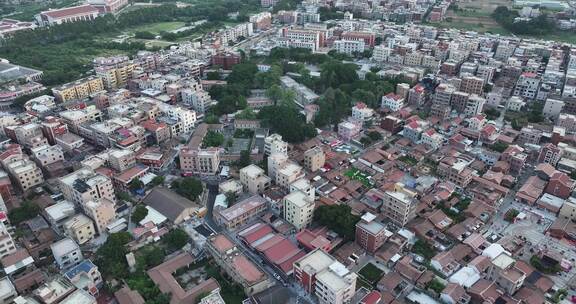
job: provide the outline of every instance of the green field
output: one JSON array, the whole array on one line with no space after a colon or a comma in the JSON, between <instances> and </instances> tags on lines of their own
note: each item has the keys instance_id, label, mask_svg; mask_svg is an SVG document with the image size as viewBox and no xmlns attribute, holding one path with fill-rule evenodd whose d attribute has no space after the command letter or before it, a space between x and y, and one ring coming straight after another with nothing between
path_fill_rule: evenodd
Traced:
<instances>
[{"instance_id":1,"label":"green field","mask_svg":"<svg viewBox=\"0 0 576 304\"><path fill-rule=\"evenodd\" d=\"M158 34L162 32L169 32L181 28L185 26L185 22L160 22L158 23L147 24L127 29L127 33L131 33L133 34L137 32L150 32L154 34Z\"/></svg>"},{"instance_id":2,"label":"green field","mask_svg":"<svg viewBox=\"0 0 576 304\"><path fill-rule=\"evenodd\" d=\"M361 182L365 187L372 188L373 184L368 177L369 175L355 168L351 168L351 169L345 172L344 175L349 178L353 180L357 180Z\"/></svg>"}]
</instances>

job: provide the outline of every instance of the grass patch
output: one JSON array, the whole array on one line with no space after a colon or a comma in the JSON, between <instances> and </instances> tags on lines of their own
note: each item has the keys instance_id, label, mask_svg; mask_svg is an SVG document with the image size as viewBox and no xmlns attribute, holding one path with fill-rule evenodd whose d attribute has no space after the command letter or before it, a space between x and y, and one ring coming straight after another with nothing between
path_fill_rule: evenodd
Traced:
<instances>
[{"instance_id":1,"label":"grass patch","mask_svg":"<svg viewBox=\"0 0 576 304\"><path fill-rule=\"evenodd\" d=\"M418 160L417 160L413 157L409 155L405 155L400 157L399 156L398 160L407 164L408 165L414 166L418 164Z\"/></svg>"},{"instance_id":2,"label":"grass patch","mask_svg":"<svg viewBox=\"0 0 576 304\"><path fill-rule=\"evenodd\" d=\"M373 187L373 183L368 177L369 175L355 168L353 168L344 173L345 176L353 180L357 180L361 182L364 186L371 188Z\"/></svg>"},{"instance_id":3,"label":"grass patch","mask_svg":"<svg viewBox=\"0 0 576 304\"><path fill-rule=\"evenodd\" d=\"M374 284L371 284L361 277L358 277L356 283L356 290L357 290L363 287L369 290L373 290L374 288Z\"/></svg>"},{"instance_id":4,"label":"grass patch","mask_svg":"<svg viewBox=\"0 0 576 304\"><path fill-rule=\"evenodd\" d=\"M161 22L142 25L134 27L127 29L127 32L133 34L137 32L149 32L154 34L158 34L161 32L169 32L181 28L185 26L185 22L180 22L174 21L176 22Z\"/></svg>"},{"instance_id":5,"label":"grass patch","mask_svg":"<svg viewBox=\"0 0 576 304\"><path fill-rule=\"evenodd\" d=\"M367 281L371 283L371 284L375 284L382 276L384 272L373 264L369 263L363 267L358 273L361 276Z\"/></svg>"}]
</instances>

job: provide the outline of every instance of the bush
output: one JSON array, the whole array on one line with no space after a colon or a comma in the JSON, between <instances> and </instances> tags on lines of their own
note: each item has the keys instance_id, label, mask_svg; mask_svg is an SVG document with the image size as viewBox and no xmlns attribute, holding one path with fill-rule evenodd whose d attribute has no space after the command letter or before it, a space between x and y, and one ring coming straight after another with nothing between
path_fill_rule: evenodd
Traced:
<instances>
[{"instance_id":1,"label":"bush","mask_svg":"<svg viewBox=\"0 0 576 304\"><path fill-rule=\"evenodd\" d=\"M155 35L153 33L146 31L140 31L135 33L134 37L138 39L146 39L150 40L151 39L155 39Z\"/></svg>"},{"instance_id":2,"label":"bush","mask_svg":"<svg viewBox=\"0 0 576 304\"><path fill-rule=\"evenodd\" d=\"M187 244L189 238L187 233L181 229L177 228L172 230L163 237L163 240L166 245L172 250L176 250L180 249Z\"/></svg>"},{"instance_id":3,"label":"bush","mask_svg":"<svg viewBox=\"0 0 576 304\"><path fill-rule=\"evenodd\" d=\"M145 206L141 205L137 205L131 216L131 221L136 224L143 220L148 214L148 210Z\"/></svg>"},{"instance_id":4,"label":"bush","mask_svg":"<svg viewBox=\"0 0 576 304\"><path fill-rule=\"evenodd\" d=\"M196 200L201 193L202 193L203 189L202 183L197 179L191 177L187 177L182 179L173 181L171 185L172 189L181 195L191 200Z\"/></svg>"},{"instance_id":5,"label":"bush","mask_svg":"<svg viewBox=\"0 0 576 304\"><path fill-rule=\"evenodd\" d=\"M15 208L9 211L8 216L11 224L15 226L25 221L33 218L37 216L40 212L40 207L34 203L30 202L24 202L21 207Z\"/></svg>"}]
</instances>

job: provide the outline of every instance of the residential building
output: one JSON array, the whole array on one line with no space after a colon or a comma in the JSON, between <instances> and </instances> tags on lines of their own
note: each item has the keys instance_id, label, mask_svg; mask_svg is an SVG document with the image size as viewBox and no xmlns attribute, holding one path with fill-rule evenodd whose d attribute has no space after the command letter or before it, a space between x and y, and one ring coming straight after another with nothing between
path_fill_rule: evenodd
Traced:
<instances>
[{"instance_id":1,"label":"residential building","mask_svg":"<svg viewBox=\"0 0 576 304\"><path fill-rule=\"evenodd\" d=\"M368 212L362 216L360 220L356 225L355 236L355 240L358 245L363 248L370 253L374 254L386 241L392 234L390 231L388 231L384 225L376 221L376 215Z\"/></svg>"},{"instance_id":2,"label":"residential building","mask_svg":"<svg viewBox=\"0 0 576 304\"><path fill-rule=\"evenodd\" d=\"M349 303L355 292L357 275L353 272L351 272L342 264L321 249L316 249L305 256L294 262L294 277L297 283L301 285L306 291L317 298L320 304L342 304Z\"/></svg>"},{"instance_id":3,"label":"residential building","mask_svg":"<svg viewBox=\"0 0 576 304\"><path fill-rule=\"evenodd\" d=\"M66 238L52 244L51 248L54 258L60 269L66 269L70 267L74 266L80 263L84 259L81 252L80 248L76 242L69 238Z\"/></svg>"},{"instance_id":4,"label":"residential building","mask_svg":"<svg viewBox=\"0 0 576 304\"><path fill-rule=\"evenodd\" d=\"M540 152L538 156L538 163L547 163L555 167L558 162L562 156L562 150L557 146L551 143L547 143L540 148Z\"/></svg>"},{"instance_id":5,"label":"residential building","mask_svg":"<svg viewBox=\"0 0 576 304\"><path fill-rule=\"evenodd\" d=\"M234 204L231 208L215 210L214 212L216 222L228 229L236 229L246 224L260 216L268 209L266 200L260 196L255 195Z\"/></svg>"},{"instance_id":6,"label":"residential building","mask_svg":"<svg viewBox=\"0 0 576 304\"><path fill-rule=\"evenodd\" d=\"M91 200L82 205L84 213L93 220L97 233L101 234L106 231L106 227L116 220L115 204L111 201L105 198L101 198L99 199Z\"/></svg>"},{"instance_id":7,"label":"residential building","mask_svg":"<svg viewBox=\"0 0 576 304\"><path fill-rule=\"evenodd\" d=\"M255 264L241 252L233 241L223 234L218 234L210 236L206 244L207 252L213 257L215 262L237 283L242 287L247 295L252 295L266 290L272 283L265 272L261 270L259 266Z\"/></svg>"},{"instance_id":8,"label":"residential building","mask_svg":"<svg viewBox=\"0 0 576 304\"><path fill-rule=\"evenodd\" d=\"M262 193L270 187L271 183L271 179L265 174L264 170L253 164L248 166L241 169L239 173L240 175L240 182L249 193L253 194L257 194Z\"/></svg>"},{"instance_id":9,"label":"residential building","mask_svg":"<svg viewBox=\"0 0 576 304\"><path fill-rule=\"evenodd\" d=\"M271 135L266 137L264 141L265 142L264 149L264 153L268 156L276 153L287 154L288 148L288 143L282 140L282 139L281 135L277 134L273 134Z\"/></svg>"},{"instance_id":10,"label":"residential building","mask_svg":"<svg viewBox=\"0 0 576 304\"><path fill-rule=\"evenodd\" d=\"M91 260L84 260L77 265L68 270L64 275L77 289L83 290L89 293L93 296L98 296L99 290L103 285L103 280L100 272L97 266L93 264Z\"/></svg>"},{"instance_id":11,"label":"residential building","mask_svg":"<svg viewBox=\"0 0 576 304\"><path fill-rule=\"evenodd\" d=\"M386 191L382 203L381 210L384 216L396 224L402 227L406 225L411 220L416 216L415 211L417 203L415 199L417 194L414 192L408 189L401 183L395 183L393 191Z\"/></svg>"},{"instance_id":12,"label":"residential building","mask_svg":"<svg viewBox=\"0 0 576 304\"><path fill-rule=\"evenodd\" d=\"M211 61L212 65L219 66L223 68L225 70L231 70L233 66L240 63L241 61L241 57L239 54L230 52L220 52L212 56Z\"/></svg>"},{"instance_id":13,"label":"residential building","mask_svg":"<svg viewBox=\"0 0 576 304\"><path fill-rule=\"evenodd\" d=\"M293 191L284 197L283 201L283 205L284 219L290 223L298 230L306 228L312 221L315 204L314 200L306 193L298 190L299 191Z\"/></svg>"},{"instance_id":14,"label":"residential building","mask_svg":"<svg viewBox=\"0 0 576 304\"><path fill-rule=\"evenodd\" d=\"M14 300L18 295L18 293L14 286L10 280L7 276L0 279L0 304L18 303L19 302L14 302Z\"/></svg>"},{"instance_id":15,"label":"residential building","mask_svg":"<svg viewBox=\"0 0 576 304\"><path fill-rule=\"evenodd\" d=\"M318 146L316 147L311 148L304 152L304 164L305 168L312 172L315 172L320 169L324 167L325 161L325 154L322 148Z\"/></svg>"},{"instance_id":16,"label":"residential building","mask_svg":"<svg viewBox=\"0 0 576 304\"><path fill-rule=\"evenodd\" d=\"M217 173L219 169L220 165L220 149L216 148L199 149L195 149L183 148L180 152L180 165L182 170L199 174L209 175L213 175Z\"/></svg>"},{"instance_id":17,"label":"residential building","mask_svg":"<svg viewBox=\"0 0 576 304\"><path fill-rule=\"evenodd\" d=\"M71 238L81 245L93 239L95 235L95 231L93 223L91 219L86 216L82 214L79 214L75 216L64 222L63 227L64 232L67 236Z\"/></svg>"},{"instance_id":18,"label":"residential building","mask_svg":"<svg viewBox=\"0 0 576 304\"><path fill-rule=\"evenodd\" d=\"M333 47L336 52L351 55L358 54L363 52L365 48L365 45L363 40L354 40L342 39L344 40L340 40L334 41Z\"/></svg>"},{"instance_id":19,"label":"residential building","mask_svg":"<svg viewBox=\"0 0 576 304\"><path fill-rule=\"evenodd\" d=\"M27 159L23 159L8 163L5 167L12 179L16 184L22 191L26 191L32 188L40 185L44 182L44 178L41 169L34 162Z\"/></svg>"},{"instance_id":20,"label":"residential building","mask_svg":"<svg viewBox=\"0 0 576 304\"><path fill-rule=\"evenodd\" d=\"M302 169L302 167L291 161L287 161L279 167L276 171L276 176L275 181L277 185L283 188L288 189L291 184L304 176L304 172Z\"/></svg>"},{"instance_id":21,"label":"residential building","mask_svg":"<svg viewBox=\"0 0 576 304\"><path fill-rule=\"evenodd\" d=\"M349 141L358 137L362 129L362 123L363 122L352 119L351 120L340 122L338 125L338 136L343 139L347 141Z\"/></svg>"},{"instance_id":22,"label":"residential building","mask_svg":"<svg viewBox=\"0 0 576 304\"><path fill-rule=\"evenodd\" d=\"M525 72L519 78L514 89L513 95L522 97L530 99L535 99L540 84L540 80L537 75L537 74L529 72Z\"/></svg>"},{"instance_id":23,"label":"residential building","mask_svg":"<svg viewBox=\"0 0 576 304\"><path fill-rule=\"evenodd\" d=\"M526 278L526 274L516 266L516 260L507 252L503 252L496 257L492 259L492 265L488 269L487 279L496 282L497 285L509 295L512 295L521 288Z\"/></svg>"},{"instance_id":24,"label":"residential building","mask_svg":"<svg viewBox=\"0 0 576 304\"><path fill-rule=\"evenodd\" d=\"M466 77L462 77L462 80L460 86L460 91L470 94L482 95L483 91L484 83L484 79L479 77L473 76L464 76Z\"/></svg>"},{"instance_id":25,"label":"residential building","mask_svg":"<svg viewBox=\"0 0 576 304\"><path fill-rule=\"evenodd\" d=\"M59 115L62 119L64 123L68 125L68 129L73 133L78 134L79 127L83 124L88 122L95 121L102 121L102 112L93 105L91 105L79 110L69 110L60 112Z\"/></svg>"},{"instance_id":26,"label":"residential building","mask_svg":"<svg viewBox=\"0 0 576 304\"><path fill-rule=\"evenodd\" d=\"M0 221L0 259L5 257L16 252L17 250L16 246L13 239L11 235L8 231L4 223Z\"/></svg>"},{"instance_id":27,"label":"residential building","mask_svg":"<svg viewBox=\"0 0 576 304\"><path fill-rule=\"evenodd\" d=\"M108 152L108 162L110 167L118 171L118 172L122 172L126 170L135 166L136 164L136 160L135 155L133 151L128 149L113 149Z\"/></svg>"},{"instance_id":28,"label":"residential building","mask_svg":"<svg viewBox=\"0 0 576 304\"><path fill-rule=\"evenodd\" d=\"M357 102L352 108L352 118L358 121L366 122L372 119L374 115L374 110L368 107L365 103L361 102Z\"/></svg>"},{"instance_id":29,"label":"residential building","mask_svg":"<svg viewBox=\"0 0 576 304\"><path fill-rule=\"evenodd\" d=\"M390 93L382 97L381 102L381 107L388 110L392 112L396 112L400 110L403 106L404 104L404 100L405 99L400 96L393 93Z\"/></svg>"},{"instance_id":30,"label":"residential building","mask_svg":"<svg viewBox=\"0 0 576 304\"><path fill-rule=\"evenodd\" d=\"M85 78L56 87L52 88L52 92L58 101L63 103L68 102L74 100L81 100L87 98L96 93L104 91L104 84L101 78L96 76L91 76Z\"/></svg>"},{"instance_id":31,"label":"residential building","mask_svg":"<svg viewBox=\"0 0 576 304\"><path fill-rule=\"evenodd\" d=\"M115 195L113 185L111 179L88 168L83 168L59 179L59 187L62 192L65 199L72 202L82 205L90 201L103 198L113 202L115 202Z\"/></svg>"},{"instance_id":32,"label":"residential building","mask_svg":"<svg viewBox=\"0 0 576 304\"><path fill-rule=\"evenodd\" d=\"M44 145L31 149L32 156L36 162L38 164L43 167L64 160L64 155L63 150L60 146L56 145L51 146L47 145Z\"/></svg>"},{"instance_id":33,"label":"residential building","mask_svg":"<svg viewBox=\"0 0 576 304\"><path fill-rule=\"evenodd\" d=\"M126 56L114 56L112 57L99 57L93 60L96 76L101 78L106 89L116 89L125 86L128 80L132 78L132 74L137 65Z\"/></svg>"},{"instance_id":34,"label":"residential building","mask_svg":"<svg viewBox=\"0 0 576 304\"><path fill-rule=\"evenodd\" d=\"M564 101L548 98L545 103L543 108L542 113L544 116L554 120L556 120L559 116L565 104Z\"/></svg>"}]
</instances>

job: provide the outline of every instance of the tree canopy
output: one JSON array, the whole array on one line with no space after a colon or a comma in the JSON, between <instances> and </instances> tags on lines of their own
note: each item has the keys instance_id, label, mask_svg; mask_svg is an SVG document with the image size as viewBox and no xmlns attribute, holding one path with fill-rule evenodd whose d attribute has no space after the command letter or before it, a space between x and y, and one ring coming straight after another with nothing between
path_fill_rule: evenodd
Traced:
<instances>
[{"instance_id":1,"label":"tree canopy","mask_svg":"<svg viewBox=\"0 0 576 304\"><path fill-rule=\"evenodd\" d=\"M148 210L145 206L141 205L137 205L131 216L131 221L134 223L138 223L144 219L148 214Z\"/></svg>"},{"instance_id":2,"label":"tree canopy","mask_svg":"<svg viewBox=\"0 0 576 304\"><path fill-rule=\"evenodd\" d=\"M191 200L196 200L203 191L203 187L201 182L197 179L192 177L186 177L181 179L173 181L171 185L172 189L181 195Z\"/></svg>"},{"instance_id":3,"label":"tree canopy","mask_svg":"<svg viewBox=\"0 0 576 304\"><path fill-rule=\"evenodd\" d=\"M328 206L324 205L317 208L314 212L314 220L334 231L343 237L349 240L355 240L355 228L356 224L360 219L361 217L351 214L351 208L346 205L336 205Z\"/></svg>"},{"instance_id":4,"label":"tree canopy","mask_svg":"<svg viewBox=\"0 0 576 304\"><path fill-rule=\"evenodd\" d=\"M297 143L316 136L317 132L314 126L306 123L303 115L295 108L283 105L279 105L277 106L271 106L262 108L258 114L258 118L261 119L262 125L271 129L271 132L280 134L286 142Z\"/></svg>"},{"instance_id":5,"label":"tree canopy","mask_svg":"<svg viewBox=\"0 0 576 304\"><path fill-rule=\"evenodd\" d=\"M33 218L37 216L40 212L40 208L37 204L30 202L24 202L20 207L14 208L8 212L8 217L11 224L15 226L25 221Z\"/></svg>"}]
</instances>

